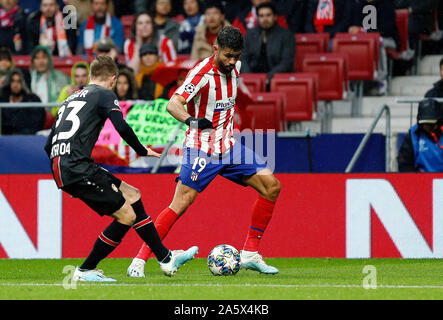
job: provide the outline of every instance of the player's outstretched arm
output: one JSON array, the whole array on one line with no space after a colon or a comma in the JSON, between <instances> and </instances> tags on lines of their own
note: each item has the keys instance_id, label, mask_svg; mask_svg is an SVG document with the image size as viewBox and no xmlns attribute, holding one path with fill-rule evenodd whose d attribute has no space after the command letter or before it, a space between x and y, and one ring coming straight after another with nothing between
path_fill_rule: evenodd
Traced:
<instances>
[{"instance_id":1,"label":"player's outstretched arm","mask_svg":"<svg viewBox=\"0 0 443 320\"><path fill-rule=\"evenodd\" d=\"M127 123L124 119L122 114L120 110L110 111L109 117L115 128L122 138L127 142L129 146L134 149L139 156L148 156L155 157L159 158L161 155L149 148L145 148L140 142L131 127Z\"/></svg>"},{"instance_id":2,"label":"player's outstretched arm","mask_svg":"<svg viewBox=\"0 0 443 320\"><path fill-rule=\"evenodd\" d=\"M213 129L213 125L211 121L205 118L195 118L191 116L187 111L186 113L185 106L186 102L185 98L178 94L174 94L169 101L167 107L167 111L176 119L181 122L185 123L190 127L203 130L208 129Z\"/></svg>"}]
</instances>

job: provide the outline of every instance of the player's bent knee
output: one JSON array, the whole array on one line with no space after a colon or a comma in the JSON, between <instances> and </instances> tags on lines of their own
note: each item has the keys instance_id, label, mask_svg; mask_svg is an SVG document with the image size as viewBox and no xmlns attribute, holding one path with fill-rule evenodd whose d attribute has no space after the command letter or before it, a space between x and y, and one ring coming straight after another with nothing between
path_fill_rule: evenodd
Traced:
<instances>
[{"instance_id":1,"label":"player's bent knee","mask_svg":"<svg viewBox=\"0 0 443 320\"><path fill-rule=\"evenodd\" d=\"M131 226L135 223L136 217L135 213L132 208L130 204L126 201L125 203L117 212L112 215L119 223Z\"/></svg>"},{"instance_id":2,"label":"player's bent knee","mask_svg":"<svg viewBox=\"0 0 443 320\"><path fill-rule=\"evenodd\" d=\"M279 180L274 177L273 177L271 181L267 184L266 189L266 197L271 200L276 201L278 197L281 190L281 184Z\"/></svg>"}]
</instances>

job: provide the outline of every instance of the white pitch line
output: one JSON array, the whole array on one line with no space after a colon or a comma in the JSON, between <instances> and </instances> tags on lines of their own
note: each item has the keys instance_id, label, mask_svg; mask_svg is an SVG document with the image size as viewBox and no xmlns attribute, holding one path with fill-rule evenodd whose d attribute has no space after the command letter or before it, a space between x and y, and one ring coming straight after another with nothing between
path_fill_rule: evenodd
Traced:
<instances>
[{"instance_id":1,"label":"white pitch line","mask_svg":"<svg viewBox=\"0 0 443 320\"><path fill-rule=\"evenodd\" d=\"M105 286L116 286L129 287L133 286L154 287L263 287L286 288L360 288L364 287L361 285L330 284L302 284L298 285L296 284L292 285L266 284L205 284L201 283L189 284L165 283L93 283L77 282L78 285ZM443 289L443 285L376 285L376 288L410 289ZM0 283L0 286L8 286L12 287L17 286L56 286L69 286L73 283L68 284L56 283Z\"/></svg>"}]
</instances>

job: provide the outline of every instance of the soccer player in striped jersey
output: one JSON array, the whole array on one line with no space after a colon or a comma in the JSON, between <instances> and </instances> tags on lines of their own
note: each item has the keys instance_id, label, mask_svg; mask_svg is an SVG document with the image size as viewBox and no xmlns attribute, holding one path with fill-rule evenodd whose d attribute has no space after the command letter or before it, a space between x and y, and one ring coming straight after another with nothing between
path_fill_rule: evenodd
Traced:
<instances>
[{"instance_id":1,"label":"soccer player in striped jersey","mask_svg":"<svg viewBox=\"0 0 443 320\"><path fill-rule=\"evenodd\" d=\"M186 80L170 99L167 109L173 117L189 126L184 143L182 167L178 178L174 197L170 206L163 210L154 223L161 238L164 238L178 218L184 213L197 197L198 193L202 192L216 176L220 175L238 184L254 188L259 194L253 207L250 227L241 254L241 263L243 268L269 274L278 274L278 269L265 263L258 251L260 240L271 218L280 190L280 184L266 164L255 152L235 140L233 136L233 122L238 81L241 64L239 60L243 47L243 38L240 30L228 25L219 32L212 56L204 60L188 73ZM144 277L144 265L151 252L148 246L143 245L138 254L133 260L127 271L129 277Z\"/></svg>"}]
</instances>

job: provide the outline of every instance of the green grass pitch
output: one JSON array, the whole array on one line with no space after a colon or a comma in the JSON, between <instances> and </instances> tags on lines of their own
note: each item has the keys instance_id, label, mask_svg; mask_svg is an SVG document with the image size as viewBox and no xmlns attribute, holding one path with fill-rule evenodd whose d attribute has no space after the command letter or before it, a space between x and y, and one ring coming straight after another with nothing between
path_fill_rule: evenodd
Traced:
<instances>
[{"instance_id":1,"label":"green grass pitch","mask_svg":"<svg viewBox=\"0 0 443 320\"><path fill-rule=\"evenodd\" d=\"M208 270L205 259L196 259L183 266L174 277L168 278L162 274L156 262L151 259L146 266L146 278L140 279L128 278L125 273L131 259L106 259L100 263L99 268L103 269L107 276L117 279L117 283L110 284L88 283L77 283L75 287L69 280L75 266L81 264L83 259L37 260L0 260L0 300L30 299L47 300L76 300L85 299L138 300L247 300L344 299L348 300L357 299L443 299L443 260L371 259L364 260L303 258L267 258L266 262L279 268L280 273L274 276L259 274L255 272L242 270L235 276L219 277L213 276Z\"/></svg>"}]
</instances>

